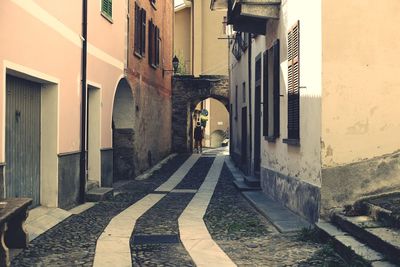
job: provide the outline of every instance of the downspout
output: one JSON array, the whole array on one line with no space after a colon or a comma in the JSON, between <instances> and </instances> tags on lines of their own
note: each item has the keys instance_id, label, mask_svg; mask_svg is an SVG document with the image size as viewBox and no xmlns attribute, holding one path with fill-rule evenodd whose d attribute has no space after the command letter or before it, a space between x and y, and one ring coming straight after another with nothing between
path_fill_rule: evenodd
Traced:
<instances>
[{"instance_id":1,"label":"downspout","mask_svg":"<svg viewBox=\"0 0 400 267\"><path fill-rule=\"evenodd\" d=\"M87 137L86 130L87 96L87 0L83 0L82 3L82 50L82 55L81 78L82 76L81 85L82 85L81 92L81 140L80 163L80 192L79 197L80 203L85 203L86 179L86 149Z\"/></svg>"},{"instance_id":2,"label":"downspout","mask_svg":"<svg viewBox=\"0 0 400 267\"><path fill-rule=\"evenodd\" d=\"M252 166L251 161L252 163L252 40L251 33L249 33L248 38L249 47L248 48L248 77L249 97L249 152L250 150L249 157L249 168L248 173L252 175Z\"/></svg>"}]
</instances>

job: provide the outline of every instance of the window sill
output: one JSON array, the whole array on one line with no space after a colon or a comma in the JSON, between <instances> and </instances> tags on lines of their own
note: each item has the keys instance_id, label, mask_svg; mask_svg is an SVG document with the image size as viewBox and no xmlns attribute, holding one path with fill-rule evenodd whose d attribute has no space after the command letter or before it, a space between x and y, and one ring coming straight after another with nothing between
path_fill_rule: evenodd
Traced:
<instances>
[{"instance_id":1,"label":"window sill","mask_svg":"<svg viewBox=\"0 0 400 267\"><path fill-rule=\"evenodd\" d=\"M285 143L289 145L298 146L300 146L300 139L283 139L283 143Z\"/></svg>"},{"instance_id":2,"label":"window sill","mask_svg":"<svg viewBox=\"0 0 400 267\"><path fill-rule=\"evenodd\" d=\"M269 142L273 143L277 143L276 142L277 137L269 136L264 136L264 139Z\"/></svg>"},{"instance_id":3,"label":"window sill","mask_svg":"<svg viewBox=\"0 0 400 267\"><path fill-rule=\"evenodd\" d=\"M156 70L158 67L158 66L154 64L150 64L151 67Z\"/></svg>"},{"instance_id":4,"label":"window sill","mask_svg":"<svg viewBox=\"0 0 400 267\"><path fill-rule=\"evenodd\" d=\"M142 59L143 57L141 54L135 51L134 54L137 58Z\"/></svg>"},{"instance_id":5,"label":"window sill","mask_svg":"<svg viewBox=\"0 0 400 267\"><path fill-rule=\"evenodd\" d=\"M103 12L101 12L102 17L106 19L106 20L112 24L113 24L113 20L112 17L111 17L107 14Z\"/></svg>"},{"instance_id":6,"label":"window sill","mask_svg":"<svg viewBox=\"0 0 400 267\"><path fill-rule=\"evenodd\" d=\"M156 4L152 2L151 1L151 6L155 9L153 10L157 10Z\"/></svg>"}]
</instances>

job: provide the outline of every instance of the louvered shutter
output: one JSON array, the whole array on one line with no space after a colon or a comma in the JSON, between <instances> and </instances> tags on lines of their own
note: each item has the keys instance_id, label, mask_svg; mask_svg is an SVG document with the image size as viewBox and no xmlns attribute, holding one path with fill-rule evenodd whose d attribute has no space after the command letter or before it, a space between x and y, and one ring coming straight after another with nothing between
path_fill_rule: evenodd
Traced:
<instances>
[{"instance_id":1,"label":"louvered shutter","mask_svg":"<svg viewBox=\"0 0 400 267\"><path fill-rule=\"evenodd\" d=\"M273 87L274 107L274 132L273 134L275 138L278 138L280 134L280 43L279 38L275 43L273 47L273 53L274 57L273 64L273 83L274 89Z\"/></svg>"},{"instance_id":2,"label":"louvered shutter","mask_svg":"<svg viewBox=\"0 0 400 267\"><path fill-rule=\"evenodd\" d=\"M135 5L135 31L134 38L135 36L134 43L134 51L139 54L140 54L140 40L141 32L140 34L141 26L141 18L140 9L136 2Z\"/></svg>"},{"instance_id":3,"label":"louvered shutter","mask_svg":"<svg viewBox=\"0 0 400 267\"><path fill-rule=\"evenodd\" d=\"M300 76L299 69L299 47L300 43L299 28L299 21L288 34L288 139L299 139L300 135L300 103L299 80Z\"/></svg>"},{"instance_id":4,"label":"louvered shutter","mask_svg":"<svg viewBox=\"0 0 400 267\"><path fill-rule=\"evenodd\" d=\"M268 50L264 52L263 57L263 136L268 136L268 125L269 121L268 106Z\"/></svg>"},{"instance_id":5,"label":"louvered shutter","mask_svg":"<svg viewBox=\"0 0 400 267\"><path fill-rule=\"evenodd\" d=\"M152 20L150 20L149 23L149 28L148 45L149 46L148 53L148 60L150 65L154 64L153 63L153 52L152 54L153 48L153 43L154 37L153 39L154 30L154 26Z\"/></svg>"},{"instance_id":6,"label":"louvered shutter","mask_svg":"<svg viewBox=\"0 0 400 267\"><path fill-rule=\"evenodd\" d=\"M102 9L101 9L103 13L111 18L112 16L112 0L102 0Z\"/></svg>"},{"instance_id":7,"label":"louvered shutter","mask_svg":"<svg viewBox=\"0 0 400 267\"><path fill-rule=\"evenodd\" d=\"M141 39L140 37L141 42L140 47L141 47L141 51L140 51L142 56L146 55L145 54L146 49L145 45L146 35L146 10L142 9L141 10Z\"/></svg>"}]
</instances>

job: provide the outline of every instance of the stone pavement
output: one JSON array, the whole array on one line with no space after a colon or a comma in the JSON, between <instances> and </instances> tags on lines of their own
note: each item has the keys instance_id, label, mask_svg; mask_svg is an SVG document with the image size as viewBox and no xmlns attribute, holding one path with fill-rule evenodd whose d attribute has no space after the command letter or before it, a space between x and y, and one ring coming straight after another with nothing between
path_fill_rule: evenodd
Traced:
<instances>
[{"instance_id":1,"label":"stone pavement","mask_svg":"<svg viewBox=\"0 0 400 267\"><path fill-rule=\"evenodd\" d=\"M324 245L302 238L298 233L281 234L245 200L232 184L233 177L223 160L221 151L213 152L209 151L203 155L177 155L152 174L138 180L132 180L122 185L112 201L104 201L81 213L72 215L62 222L39 236L30 243L29 247L12 260L12 266L94 266L131 266L226 266L230 265L245 266L347 266L337 256ZM122 262L109 260L114 252ZM206 245L200 250L195 246L204 241Z\"/></svg>"}]
</instances>

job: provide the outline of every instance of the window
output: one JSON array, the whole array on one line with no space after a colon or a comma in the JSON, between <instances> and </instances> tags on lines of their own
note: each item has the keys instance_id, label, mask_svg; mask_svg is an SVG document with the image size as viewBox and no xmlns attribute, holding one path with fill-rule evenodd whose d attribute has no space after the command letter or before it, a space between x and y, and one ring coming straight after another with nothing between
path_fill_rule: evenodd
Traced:
<instances>
[{"instance_id":1,"label":"window","mask_svg":"<svg viewBox=\"0 0 400 267\"><path fill-rule=\"evenodd\" d=\"M158 27L154 25L153 21L151 19L149 22L149 42L148 40L149 46L149 64L154 67L158 67L159 65L160 59L159 61L160 55L160 50L159 52L160 46L160 31Z\"/></svg>"},{"instance_id":2,"label":"window","mask_svg":"<svg viewBox=\"0 0 400 267\"><path fill-rule=\"evenodd\" d=\"M271 141L275 141L275 139L279 137L280 133L280 43L278 39L274 44L272 48L264 52L263 59L263 75L264 79L263 80L263 134L266 140Z\"/></svg>"},{"instance_id":3,"label":"window","mask_svg":"<svg viewBox=\"0 0 400 267\"><path fill-rule=\"evenodd\" d=\"M150 0L151 3L154 8L156 8L156 0Z\"/></svg>"},{"instance_id":4,"label":"window","mask_svg":"<svg viewBox=\"0 0 400 267\"><path fill-rule=\"evenodd\" d=\"M299 145L300 136L300 93L299 89L300 85L299 47L300 41L300 36L299 21L288 34L288 139L286 139L286 143Z\"/></svg>"},{"instance_id":5,"label":"window","mask_svg":"<svg viewBox=\"0 0 400 267\"><path fill-rule=\"evenodd\" d=\"M102 15L106 17L107 19L111 20L112 18L112 0L102 0L101 5L101 11Z\"/></svg>"},{"instance_id":6,"label":"window","mask_svg":"<svg viewBox=\"0 0 400 267\"><path fill-rule=\"evenodd\" d=\"M137 3L135 3L135 31L134 38L135 36L134 45L134 51L136 56L143 57L145 54L145 49L146 29L146 11L142 8L139 7Z\"/></svg>"}]
</instances>

